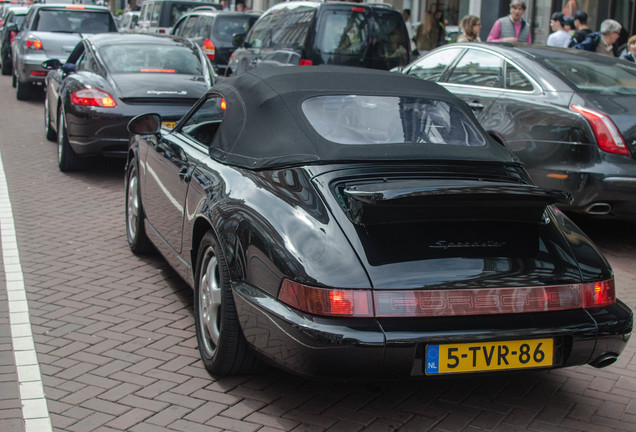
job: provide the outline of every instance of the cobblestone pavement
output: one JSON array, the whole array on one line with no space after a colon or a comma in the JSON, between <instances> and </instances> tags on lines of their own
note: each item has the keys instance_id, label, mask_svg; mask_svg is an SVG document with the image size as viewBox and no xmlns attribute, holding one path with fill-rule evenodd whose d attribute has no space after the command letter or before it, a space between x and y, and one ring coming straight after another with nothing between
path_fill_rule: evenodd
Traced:
<instances>
[{"instance_id":1,"label":"cobblestone pavement","mask_svg":"<svg viewBox=\"0 0 636 432\"><path fill-rule=\"evenodd\" d=\"M122 161L96 161L80 173L64 174L56 170L56 145L45 140L43 129L43 101L17 102L8 76L0 78L0 150L7 179L36 348L52 426L55 431L326 431L486 431L636 431L636 366L634 337L616 364L602 370L586 366L560 370L422 381L345 383L314 382L272 369L253 376L214 379L205 372L197 353L190 291L160 257L137 258L127 247L124 230L124 173ZM629 305L636 305L636 238L635 225L581 221L599 243L616 269L618 295ZM7 295L4 279L0 280L0 432L25 430L8 321Z\"/></svg>"}]
</instances>

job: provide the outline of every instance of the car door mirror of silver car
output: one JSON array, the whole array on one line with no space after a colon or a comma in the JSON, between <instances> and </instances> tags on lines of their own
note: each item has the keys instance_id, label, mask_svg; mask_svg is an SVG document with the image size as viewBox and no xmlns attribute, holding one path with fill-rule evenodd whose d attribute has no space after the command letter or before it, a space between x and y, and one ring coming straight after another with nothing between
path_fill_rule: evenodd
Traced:
<instances>
[{"instance_id":1,"label":"car door mirror of silver car","mask_svg":"<svg viewBox=\"0 0 636 432\"><path fill-rule=\"evenodd\" d=\"M42 62L41 65L44 69L49 70L59 69L62 65L60 61L57 59L50 59Z\"/></svg>"},{"instance_id":2,"label":"car door mirror of silver car","mask_svg":"<svg viewBox=\"0 0 636 432\"><path fill-rule=\"evenodd\" d=\"M6 28L7 32L15 32L15 33L19 32L19 29L17 24L15 23L10 23L6 25Z\"/></svg>"},{"instance_id":3,"label":"car door mirror of silver car","mask_svg":"<svg viewBox=\"0 0 636 432\"><path fill-rule=\"evenodd\" d=\"M129 132L132 134L149 135L155 135L159 134L161 127L161 118L159 114L153 113L143 114L137 116L130 120L127 127Z\"/></svg>"}]
</instances>

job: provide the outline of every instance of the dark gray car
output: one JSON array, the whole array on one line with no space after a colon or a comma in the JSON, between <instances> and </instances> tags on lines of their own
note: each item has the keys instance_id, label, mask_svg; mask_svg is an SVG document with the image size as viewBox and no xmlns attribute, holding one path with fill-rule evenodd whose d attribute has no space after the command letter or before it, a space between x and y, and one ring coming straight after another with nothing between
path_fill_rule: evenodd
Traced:
<instances>
[{"instance_id":1,"label":"dark gray car","mask_svg":"<svg viewBox=\"0 0 636 432\"><path fill-rule=\"evenodd\" d=\"M573 193L574 201L568 210L603 217L613 217L636 220L636 65L610 57L578 50L522 45L478 43L444 45L406 67L404 73L440 83L469 105L484 128L494 137L518 156L537 185L564 190Z\"/></svg>"},{"instance_id":2,"label":"dark gray car","mask_svg":"<svg viewBox=\"0 0 636 432\"><path fill-rule=\"evenodd\" d=\"M117 26L109 9L102 6L49 4L38 4L32 6L20 31L16 36L12 45L13 69L13 84L17 87L16 97L20 100L30 99L34 83L42 86L48 71L41 66L42 61L52 58L65 60L81 39L83 34L117 32Z\"/></svg>"}]
</instances>

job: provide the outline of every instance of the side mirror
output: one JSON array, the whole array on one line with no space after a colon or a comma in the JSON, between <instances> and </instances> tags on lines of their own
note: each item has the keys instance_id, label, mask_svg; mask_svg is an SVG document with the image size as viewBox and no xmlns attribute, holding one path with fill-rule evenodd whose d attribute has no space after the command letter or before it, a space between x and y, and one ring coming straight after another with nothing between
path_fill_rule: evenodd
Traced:
<instances>
[{"instance_id":1,"label":"side mirror","mask_svg":"<svg viewBox=\"0 0 636 432\"><path fill-rule=\"evenodd\" d=\"M150 113L148 114L142 114L137 116L130 120L127 126L128 131L132 134L149 135L155 135L159 133L161 128L161 119L160 114Z\"/></svg>"},{"instance_id":2,"label":"side mirror","mask_svg":"<svg viewBox=\"0 0 636 432\"><path fill-rule=\"evenodd\" d=\"M41 63L41 65L44 69L49 70L59 69L62 65L60 61L57 59L50 59Z\"/></svg>"},{"instance_id":3,"label":"side mirror","mask_svg":"<svg viewBox=\"0 0 636 432\"><path fill-rule=\"evenodd\" d=\"M9 33L11 32L15 32L15 33L19 32L19 29L17 23L9 23L11 24L7 24L6 29Z\"/></svg>"},{"instance_id":4,"label":"side mirror","mask_svg":"<svg viewBox=\"0 0 636 432\"><path fill-rule=\"evenodd\" d=\"M245 39L246 33L237 33L232 35L232 47L237 48L243 45Z\"/></svg>"}]
</instances>

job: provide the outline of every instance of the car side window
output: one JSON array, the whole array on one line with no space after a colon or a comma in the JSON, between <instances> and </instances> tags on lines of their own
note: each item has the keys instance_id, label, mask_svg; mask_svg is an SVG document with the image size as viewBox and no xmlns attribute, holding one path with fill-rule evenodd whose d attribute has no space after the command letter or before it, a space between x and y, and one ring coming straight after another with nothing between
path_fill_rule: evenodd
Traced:
<instances>
[{"instance_id":1,"label":"car side window","mask_svg":"<svg viewBox=\"0 0 636 432\"><path fill-rule=\"evenodd\" d=\"M506 89L525 91L532 91L533 87L530 81L525 77L521 71L514 66L508 62L506 62Z\"/></svg>"},{"instance_id":2,"label":"car side window","mask_svg":"<svg viewBox=\"0 0 636 432\"><path fill-rule=\"evenodd\" d=\"M199 17L195 16L191 16L186 23L183 30L182 36L189 38L195 36L197 28L196 27L197 22L198 24Z\"/></svg>"},{"instance_id":3,"label":"car side window","mask_svg":"<svg viewBox=\"0 0 636 432\"><path fill-rule=\"evenodd\" d=\"M212 25L215 20L211 17L206 17L202 16L199 20L199 25L197 26L196 37L208 38L211 34Z\"/></svg>"},{"instance_id":4,"label":"car side window","mask_svg":"<svg viewBox=\"0 0 636 432\"><path fill-rule=\"evenodd\" d=\"M443 75L446 70L453 62L462 51L463 50L458 48L456 49L446 49L432 54L424 58L415 64L407 73L422 79L435 82L441 81Z\"/></svg>"},{"instance_id":5,"label":"car side window","mask_svg":"<svg viewBox=\"0 0 636 432\"><path fill-rule=\"evenodd\" d=\"M309 31L315 11L314 9L308 10L274 15L271 24L271 46L277 48L294 48L303 47Z\"/></svg>"},{"instance_id":6,"label":"car side window","mask_svg":"<svg viewBox=\"0 0 636 432\"><path fill-rule=\"evenodd\" d=\"M225 101L220 95L211 95L198 108L181 126L181 130L185 135L189 136L198 142L205 146L210 146L223 119L225 111Z\"/></svg>"},{"instance_id":7,"label":"car side window","mask_svg":"<svg viewBox=\"0 0 636 432\"><path fill-rule=\"evenodd\" d=\"M151 26L158 26L159 24L160 13L162 5L161 3L157 2L151 6L150 22Z\"/></svg>"},{"instance_id":8,"label":"car side window","mask_svg":"<svg viewBox=\"0 0 636 432\"><path fill-rule=\"evenodd\" d=\"M448 80L449 83L469 85L484 87L499 88L503 88L503 66L504 62L500 57L484 51L471 49L467 51L453 70Z\"/></svg>"},{"instance_id":9,"label":"car side window","mask_svg":"<svg viewBox=\"0 0 636 432\"><path fill-rule=\"evenodd\" d=\"M76 70L79 71L87 71L95 73L100 73L95 57L90 52L86 51L80 58L77 63Z\"/></svg>"},{"instance_id":10,"label":"car side window","mask_svg":"<svg viewBox=\"0 0 636 432\"><path fill-rule=\"evenodd\" d=\"M250 33L246 42L248 43L250 48L254 48L258 49L263 47L265 39L269 39L269 31L271 20L271 15L269 15L264 17L255 24Z\"/></svg>"}]
</instances>

